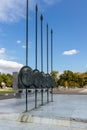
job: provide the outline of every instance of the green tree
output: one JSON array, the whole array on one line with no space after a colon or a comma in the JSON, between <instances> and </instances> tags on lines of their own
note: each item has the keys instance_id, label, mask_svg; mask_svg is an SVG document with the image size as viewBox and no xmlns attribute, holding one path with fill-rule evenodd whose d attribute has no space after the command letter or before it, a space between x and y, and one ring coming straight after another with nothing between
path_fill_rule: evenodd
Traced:
<instances>
[{"instance_id":1,"label":"green tree","mask_svg":"<svg viewBox=\"0 0 87 130\"><path fill-rule=\"evenodd\" d=\"M1 87L1 82L4 82L5 83L7 87L11 87L12 85L12 75L10 74L0 74L0 85Z\"/></svg>"},{"instance_id":2,"label":"green tree","mask_svg":"<svg viewBox=\"0 0 87 130\"><path fill-rule=\"evenodd\" d=\"M73 81L73 72L69 70L65 70L64 73L59 76L60 77L59 81L61 86L71 86L71 84L72 86L71 81Z\"/></svg>"},{"instance_id":3,"label":"green tree","mask_svg":"<svg viewBox=\"0 0 87 130\"><path fill-rule=\"evenodd\" d=\"M12 85L12 75L11 74L7 74L6 77L6 85L9 87L13 86Z\"/></svg>"},{"instance_id":4,"label":"green tree","mask_svg":"<svg viewBox=\"0 0 87 130\"><path fill-rule=\"evenodd\" d=\"M55 82L55 87L59 86L58 85L58 71L52 71L51 74L54 78Z\"/></svg>"}]
</instances>

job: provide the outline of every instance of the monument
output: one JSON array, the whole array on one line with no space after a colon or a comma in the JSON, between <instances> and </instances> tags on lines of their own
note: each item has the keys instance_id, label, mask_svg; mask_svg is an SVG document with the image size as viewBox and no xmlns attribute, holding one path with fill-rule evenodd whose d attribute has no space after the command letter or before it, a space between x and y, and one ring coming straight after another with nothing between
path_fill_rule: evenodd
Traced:
<instances>
[{"instance_id":1,"label":"monument","mask_svg":"<svg viewBox=\"0 0 87 130\"><path fill-rule=\"evenodd\" d=\"M51 101L53 101L53 91L54 83L54 79L51 74L50 76L49 69L49 57L48 59L49 55L49 50L48 52L49 48L48 35L48 23L46 27L47 35L47 44L46 48L47 52L47 72L48 73L44 72L43 67L43 62L44 64L43 59L43 17L42 13L40 17L41 25L41 70L38 70L37 66L37 62L38 54L37 56L38 40L38 25L37 27L38 23L38 8L37 4L35 8L36 14L35 19L36 17L35 26L35 69L33 70L28 64L28 0L26 0L26 65L25 65L20 69L19 73L14 72L13 75L13 88L16 89L22 90L25 89L26 91L26 112L28 109L27 104L28 100L27 102L28 89L34 89L35 91L35 108L37 108L37 89L41 90L41 105L43 105L43 89L47 90L47 104L49 101L49 94L50 94L49 90L51 90ZM51 46L50 44L51 48L51 73L53 70L53 42L52 37L53 39L53 32L51 28Z\"/></svg>"}]
</instances>

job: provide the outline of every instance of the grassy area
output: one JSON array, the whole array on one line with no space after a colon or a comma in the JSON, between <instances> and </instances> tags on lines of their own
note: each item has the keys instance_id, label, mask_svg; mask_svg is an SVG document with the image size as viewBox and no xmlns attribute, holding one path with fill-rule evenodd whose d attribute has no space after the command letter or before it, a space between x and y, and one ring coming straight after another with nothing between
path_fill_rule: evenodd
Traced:
<instances>
[{"instance_id":1,"label":"grassy area","mask_svg":"<svg viewBox=\"0 0 87 130\"><path fill-rule=\"evenodd\" d=\"M0 87L0 94L9 93L14 93L14 90L13 89L8 87L8 88L1 89Z\"/></svg>"}]
</instances>

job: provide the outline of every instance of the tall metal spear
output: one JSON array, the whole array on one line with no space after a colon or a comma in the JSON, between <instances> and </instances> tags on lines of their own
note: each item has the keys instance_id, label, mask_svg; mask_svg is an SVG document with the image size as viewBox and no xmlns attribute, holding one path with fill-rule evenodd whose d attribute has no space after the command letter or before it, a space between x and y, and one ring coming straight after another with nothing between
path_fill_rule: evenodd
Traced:
<instances>
[{"instance_id":1,"label":"tall metal spear","mask_svg":"<svg viewBox=\"0 0 87 130\"><path fill-rule=\"evenodd\" d=\"M43 17L42 13L40 17L41 23L41 72L43 72ZM43 87L41 90L41 105L43 105Z\"/></svg>"},{"instance_id":2,"label":"tall metal spear","mask_svg":"<svg viewBox=\"0 0 87 130\"><path fill-rule=\"evenodd\" d=\"M28 0L26 0L26 66L28 66ZM27 87L26 89L26 113L28 109L27 102Z\"/></svg>"},{"instance_id":3,"label":"tall metal spear","mask_svg":"<svg viewBox=\"0 0 87 130\"><path fill-rule=\"evenodd\" d=\"M35 55L36 59L35 57L35 62L36 66L35 69L37 69L37 20L38 8L37 3L35 8L36 12L36 24L35 22L36 30L36 45L35 50L36 48L35 52L36 51Z\"/></svg>"},{"instance_id":4,"label":"tall metal spear","mask_svg":"<svg viewBox=\"0 0 87 130\"><path fill-rule=\"evenodd\" d=\"M49 65L48 62L49 64L49 58L48 51L48 23L46 27L47 27L47 75L49 72L49 67L48 69ZM47 87L47 102L49 102L49 89Z\"/></svg>"},{"instance_id":5,"label":"tall metal spear","mask_svg":"<svg viewBox=\"0 0 87 130\"><path fill-rule=\"evenodd\" d=\"M36 56L35 61L35 68L37 71L37 18L38 8L37 3L35 8L36 14L36 20L35 24L36 28L36 40L35 53L35 58ZM37 108L37 91L35 87L35 108Z\"/></svg>"},{"instance_id":6,"label":"tall metal spear","mask_svg":"<svg viewBox=\"0 0 87 130\"><path fill-rule=\"evenodd\" d=\"M53 70L53 30L51 28L51 74ZM51 100L53 103L53 87L52 85L51 92Z\"/></svg>"}]
</instances>

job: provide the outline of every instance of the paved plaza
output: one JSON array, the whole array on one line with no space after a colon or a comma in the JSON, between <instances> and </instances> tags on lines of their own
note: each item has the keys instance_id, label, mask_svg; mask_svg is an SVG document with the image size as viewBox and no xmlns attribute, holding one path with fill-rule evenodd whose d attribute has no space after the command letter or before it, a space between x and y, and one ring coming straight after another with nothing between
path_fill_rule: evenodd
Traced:
<instances>
[{"instance_id":1,"label":"paved plaza","mask_svg":"<svg viewBox=\"0 0 87 130\"><path fill-rule=\"evenodd\" d=\"M40 98L41 94L39 92L38 94L38 100L37 109L34 109L35 104L34 99L34 94L29 95L28 98L28 113L24 112L25 110L25 95L22 96L22 98L15 98L4 100L0 100L0 130L9 130L10 128L14 130L32 130L30 129L37 130L44 130L42 129L49 130L47 129L54 130L58 130L56 129L63 130L87 130L87 95L71 95L55 94L54 97L54 102L49 102L47 105L46 101L47 103L46 93L44 93L44 104L46 105L40 106L41 102ZM50 101L51 99L51 94L49 99ZM5 126L4 124L5 122Z\"/></svg>"},{"instance_id":2,"label":"paved plaza","mask_svg":"<svg viewBox=\"0 0 87 130\"><path fill-rule=\"evenodd\" d=\"M63 127L52 125L39 124L31 123L26 123L14 122L4 121L0 121L0 130L83 130L81 129L75 128L71 128Z\"/></svg>"}]
</instances>

